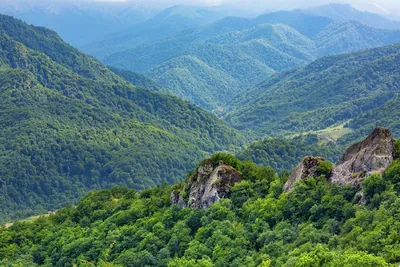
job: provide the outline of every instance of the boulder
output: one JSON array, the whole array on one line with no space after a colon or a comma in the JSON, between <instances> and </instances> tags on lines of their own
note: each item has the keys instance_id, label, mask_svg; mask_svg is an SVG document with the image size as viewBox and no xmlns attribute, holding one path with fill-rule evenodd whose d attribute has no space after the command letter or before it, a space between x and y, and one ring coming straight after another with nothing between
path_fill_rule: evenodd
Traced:
<instances>
[{"instance_id":1,"label":"boulder","mask_svg":"<svg viewBox=\"0 0 400 267\"><path fill-rule=\"evenodd\" d=\"M309 157L305 157L301 163L297 165L297 166L293 171L288 180L285 184L284 187L284 191L288 192L289 191L290 191L296 182L302 180L306 179L310 177L315 177L319 176L318 171L318 167L321 163L325 161L324 158L320 157L316 157L308 156Z\"/></svg>"},{"instance_id":2,"label":"boulder","mask_svg":"<svg viewBox=\"0 0 400 267\"><path fill-rule=\"evenodd\" d=\"M224 198L229 198L231 193L231 187L236 183L241 181L242 177L240 173L232 167L221 162L220 162L218 166L214 166L212 161L206 161L199 166L195 174L189 177L187 182L180 191L173 191L170 198L172 203L182 207L186 207L194 209L204 209Z\"/></svg>"},{"instance_id":3,"label":"boulder","mask_svg":"<svg viewBox=\"0 0 400 267\"><path fill-rule=\"evenodd\" d=\"M382 173L390 165L393 160L395 152L395 141L392 136L392 135L388 129L378 127L364 140L348 148L333 170L330 182L334 184L342 184L353 186L351 187L359 188L363 179L374 173Z\"/></svg>"}]
</instances>

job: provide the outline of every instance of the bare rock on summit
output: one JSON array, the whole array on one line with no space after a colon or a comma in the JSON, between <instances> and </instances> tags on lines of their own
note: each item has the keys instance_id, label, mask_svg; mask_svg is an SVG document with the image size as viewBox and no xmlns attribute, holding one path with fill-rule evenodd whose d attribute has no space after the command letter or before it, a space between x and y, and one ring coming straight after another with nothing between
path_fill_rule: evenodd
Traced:
<instances>
[{"instance_id":1,"label":"bare rock on summit","mask_svg":"<svg viewBox=\"0 0 400 267\"><path fill-rule=\"evenodd\" d=\"M182 207L186 207L194 209L204 209L224 198L229 198L231 193L230 188L236 183L241 181L242 177L240 173L232 167L221 162L215 167L211 161L206 161L197 169L196 173L189 177L186 185L179 191L173 191L170 198L172 203Z\"/></svg>"},{"instance_id":2,"label":"bare rock on summit","mask_svg":"<svg viewBox=\"0 0 400 267\"><path fill-rule=\"evenodd\" d=\"M310 177L315 177L319 176L318 171L318 167L319 167L321 163L325 161L324 158L320 157L313 157L309 156L304 158L302 162L296 167L285 184L283 189L287 192L290 191L296 182L302 180L306 179Z\"/></svg>"},{"instance_id":3,"label":"bare rock on summit","mask_svg":"<svg viewBox=\"0 0 400 267\"><path fill-rule=\"evenodd\" d=\"M378 127L364 140L359 143L355 144L348 148L333 170L330 182L334 184L342 184L349 185L353 187L360 187L362 180L370 175L374 173L382 173L390 165L393 160L395 151L395 141L392 136L391 132L387 129Z\"/></svg>"}]
</instances>

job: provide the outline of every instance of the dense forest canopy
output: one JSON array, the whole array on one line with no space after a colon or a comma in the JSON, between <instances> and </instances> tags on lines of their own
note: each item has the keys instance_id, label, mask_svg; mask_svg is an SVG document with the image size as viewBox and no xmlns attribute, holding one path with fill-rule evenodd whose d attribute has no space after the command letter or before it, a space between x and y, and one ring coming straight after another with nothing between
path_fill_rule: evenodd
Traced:
<instances>
[{"instance_id":1,"label":"dense forest canopy","mask_svg":"<svg viewBox=\"0 0 400 267\"><path fill-rule=\"evenodd\" d=\"M250 162L243 162L227 154L216 154L210 159L217 164L222 161L233 166L242 173L244 180L234 185L230 199L225 199L207 209L182 209L170 204L169 198L172 187L162 185L140 192L131 189L116 187L112 189L93 192L79 202L77 206L69 206L48 217L43 217L32 222L17 223L6 229L0 230L0 264L6 265L18 263L24 266L87 266L167 266L171 267L186 266L329 266L397 266L400 261L400 241L398 237L400 216L400 163L397 159L382 175L373 175L364 181L362 190L366 198L366 204L359 206L354 189L344 186L329 184L325 175L300 181L289 193L281 192L287 176L277 176L271 168L259 167Z\"/></svg>"},{"instance_id":2,"label":"dense forest canopy","mask_svg":"<svg viewBox=\"0 0 400 267\"><path fill-rule=\"evenodd\" d=\"M216 117L187 102L171 96L135 87L109 70L99 62L63 42L55 33L46 29L29 26L8 16L0 16L0 101L1 105L0 130L1 147L0 152L0 221L8 220L12 216L23 216L29 213L58 208L83 196L88 190L106 188L116 184L141 189L165 182L170 183L178 182L204 156L219 150L236 150L246 141L241 135Z\"/></svg>"}]
</instances>

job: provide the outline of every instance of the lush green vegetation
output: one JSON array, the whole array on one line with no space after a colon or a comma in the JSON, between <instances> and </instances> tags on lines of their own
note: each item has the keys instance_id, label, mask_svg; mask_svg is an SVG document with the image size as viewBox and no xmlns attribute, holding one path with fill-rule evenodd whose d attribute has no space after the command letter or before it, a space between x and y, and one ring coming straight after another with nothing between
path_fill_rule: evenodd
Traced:
<instances>
[{"instance_id":1,"label":"lush green vegetation","mask_svg":"<svg viewBox=\"0 0 400 267\"><path fill-rule=\"evenodd\" d=\"M325 55L357 51L363 49L392 44L400 41L400 31L394 31L382 29L375 29L357 21L344 21L336 22L331 19L318 16L307 15L300 11L282 12L268 14L252 19L228 17L209 25L176 33L157 41L149 41L107 56L104 60L107 64L137 72L144 73L178 96L184 97L194 103L208 109L213 109L229 106L235 95L243 95L248 89L262 82L274 73L304 65L315 59Z\"/></svg>"},{"instance_id":2,"label":"lush green vegetation","mask_svg":"<svg viewBox=\"0 0 400 267\"><path fill-rule=\"evenodd\" d=\"M286 170L291 170L296 167L299 162L306 156L321 156L332 162L336 162L343 153L344 151L344 147L331 143L325 145L319 144L320 141L316 135L308 135L304 136L300 136L292 139L282 139L278 138L274 139L266 139L252 144L247 148L236 155L241 160L249 160L259 165L265 166L269 166L279 171Z\"/></svg>"},{"instance_id":3,"label":"lush green vegetation","mask_svg":"<svg viewBox=\"0 0 400 267\"><path fill-rule=\"evenodd\" d=\"M400 137L400 110L400 98L395 98L389 101L382 106L371 110L360 115L345 125L353 131L338 140L340 144L345 144L361 138L373 130L377 126L383 126L391 130L394 136L398 138Z\"/></svg>"},{"instance_id":4,"label":"lush green vegetation","mask_svg":"<svg viewBox=\"0 0 400 267\"><path fill-rule=\"evenodd\" d=\"M268 80L251 90L243 97L238 97L232 105L234 110L225 118L234 126L239 129L252 129L261 134L274 135L278 134L299 133L322 129L346 122L383 105L398 95L399 66L400 45L394 45L386 47L373 49L350 54L322 58L302 68L275 75ZM398 120L396 113L380 112L383 117L365 123L371 124L384 123L379 126L389 127L385 122Z\"/></svg>"},{"instance_id":5,"label":"lush green vegetation","mask_svg":"<svg viewBox=\"0 0 400 267\"><path fill-rule=\"evenodd\" d=\"M134 190L118 187L108 190L93 192L79 202L77 206L69 206L52 215L29 222L18 222L6 229L0 230L0 265L19 264L23 266L91 266L180 266L312 266L397 266L400 261L400 239L399 235L400 219L400 163L396 160L383 175L374 175L365 180L363 188L367 203L360 206L354 190L346 187L329 184L324 175L317 178L310 178L297 184L290 193L281 193L286 176L277 177L272 169L255 165L249 162L242 162L229 155L219 154L212 157L215 162L222 160L233 165L243 174L244 180L233 187L231 199L225 199L205 210L181 209L168 203L171 187L163 185L139 193Z\"/></svg>"},{"instance_id":6,"label":"lush green vegetation","mask_svg":"<svg viewBox=\"0 0 400 267\"><path fill-rule=\"evenodd\" d=\"M169 92L165 89L159 84L153 80L141 74L135 73L133 72L112 67L108 67L111 71L118 75L137 87L141 87L150 90L160 92L165 92L163 93Z\"/></svg>"},{"instance_id":7,"label":"lush green vegetation","mask_svg":"<svg viewBox=\"0 0 400 267\"><path fill-rule=\"evenodd\" d=\"M165 182L172 183L180 181L191 168L205 155L221 150L234 150L242 145L244 138L214 116L189 103L172 96L134 87L95 60L62 42L55 33L45 29L29 26L10 17L0 16L0 115L0 221L58 208L85 195L88 190L109 188L114 185L122 185L142 189Z\"/></svg>"}]
</instances>

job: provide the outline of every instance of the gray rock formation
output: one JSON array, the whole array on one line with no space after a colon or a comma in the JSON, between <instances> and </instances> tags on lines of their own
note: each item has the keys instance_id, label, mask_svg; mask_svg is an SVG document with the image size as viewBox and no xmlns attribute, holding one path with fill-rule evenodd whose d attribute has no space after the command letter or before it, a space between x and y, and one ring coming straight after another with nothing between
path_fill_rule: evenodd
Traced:
<instances>
[{"instance_id":1,"label":"gray rock formation","mask_svg":"<svg viewBox=\"0 0 400 267\"><path fill-rule=\"evenodd\" d=\"M384 128L376 128L367 138L359 143L355 144L348 148L333 170L331 180L330 178L331 183L338 184L345 184L354 187L360 187L363 179L374 173L382 173L390 164L393 160L395 151L395 142L389 130Z\"/></svg>"},{"instance_id":2,"label":"gray rock formation","mask_svg":"<svg viewBox=\"0 0 400 267\"><path fill-rule=\"evenodd\" d=\"M241 181L242 177L240 173L230 166L220 162L219 166L214 167L212 161L205 161L198 169L196 173L192 175L184 186L180 191L173 191L170 198L172 203L182 207L186 207L194 209L202 209L207 208L211 205L219 201L223 198L229 198L231 193L230 188L236 183Z\"/></svg>"},{"instance_id":3,"label":"gray rock formation","mask_svg":"<svg viewBox=\"0 0 400 267\"><path fill-rule=\"evenodd\" d=\"M319 175L317 172L318 167L321 163L325 161L324 158L320 157L314 157L308 156L310 157L305 157L301 163L296 167L285 184L284 187L284 191L288 192L289 191L290 191L296 182L302 180L306 179L310 177L316 177Z\"/></svg>"}]
</instances>

